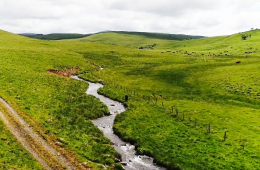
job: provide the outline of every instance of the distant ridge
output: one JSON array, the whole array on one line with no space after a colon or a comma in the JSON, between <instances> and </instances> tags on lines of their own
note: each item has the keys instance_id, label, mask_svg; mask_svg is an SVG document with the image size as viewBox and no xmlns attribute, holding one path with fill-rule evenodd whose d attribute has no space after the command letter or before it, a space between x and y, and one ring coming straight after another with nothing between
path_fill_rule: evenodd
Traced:
<instances>
[{"instance_id":1,"label":"distant ridge","mask_svg":"<svg viewBox=\"0 0 260 170\"><path fill-rule=\"evenodd\" d=\"M25 35L23 36L32 35L36 35L36 33L23 33L18 35Z\"/></svg>"},{"instance_id":2,"label":"distant ridge","mask_svg":"<svg viewBox=\"0 0 260 170\"><path fill-rule=\"evenodd\" d=\"M97 34L110 33L116 33L120 34L133 35L142 36L148 38L156 39L171 40L183 40L198 39L205 38L205 36L192 35L178 34L157 33L151 32L142 32L124 31L116 31L104 30L106 31L101 31L96 33L90 34L86 34L68 33L58 33L44 34L26 33L18 34L24 36L31 38L46 40L53 40L72 39L83 38L89 36Z\"/></svg>"},{"instance_id":3,"label":"distant ridge","mask_svg":"<svg viewBox=\"0 0 260 170\"><path fill-rule=\"evenodd\" d=\"M70 39L74 39L86 37L91 35L93 34L85 34L69 33L59 33L45 34L41 34L25 33L21 33L23 34L18 34L24 36L31 38L45 40L55 40Z\"/></svg>"},{"instance_id":4,"label":"distant ridge","mask_svg":"<svg viewBox=\"0 0 260 170\"><path fill-rule=\"evenodd\" d=\"M144 32L139 32L123 31L110 31L112 32L121 34L136 35L143 36L149 38L157 39L172 40L181 40L198 39L205 38L205 36L192 35L178 34L174 34L160 33Z\"/></svg>"},{"instance_id":5,"label":"distant ridge","mask_svg":"<svg viewBox=\"0 0 260 170\"><path fill-rule=\"evenodd\" d=\"M156 33L143 32L118 31L110 31L112 32L98 33L89 36L78 40L83 41L96 42L105 44L114 45L130 48L139 49L155 49L155 50L159 48L162 49L162 48L167 49L171 46L177 43L180 43L186 41L194 41L197 39L206 39L209 37L202 36L198 36L179 34Z\"/></svg>"}]
</instances>

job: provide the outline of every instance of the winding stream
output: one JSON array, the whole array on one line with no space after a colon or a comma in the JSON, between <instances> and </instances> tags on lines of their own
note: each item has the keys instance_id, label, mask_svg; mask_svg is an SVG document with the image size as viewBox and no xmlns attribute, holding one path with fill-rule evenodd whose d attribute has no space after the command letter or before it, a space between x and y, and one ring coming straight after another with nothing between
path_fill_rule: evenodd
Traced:
<instances>
[{"instance_id":1,"label":"winding stream","mask_svg":"<svg viewBox=\"0 0 260 170\"><path fill-rule=\"evenodd\" d=\"M103 85L98 83L92 83L79 78L80 77L74 76L70 77L78 80L87 82L89 85L89 87L86 92L87 94L92 95L99 99L102 102L109 108L111 116L105 116L101 118L92 121L94 125L98 127L104 134L107 138L111 140L116 151L122 155L122 160L125 170L166 170L166 168L160 167L153 163L153 158L146 156L135 155L136 151L135 150L135 146L121 140L118 136L114 134L113 129L114 120L117 114L119 114L125 111L126 111L126 109L123 105L122 103L115 101L97 93L98 89L103 87Z\"/></svg>"}]
</instances>

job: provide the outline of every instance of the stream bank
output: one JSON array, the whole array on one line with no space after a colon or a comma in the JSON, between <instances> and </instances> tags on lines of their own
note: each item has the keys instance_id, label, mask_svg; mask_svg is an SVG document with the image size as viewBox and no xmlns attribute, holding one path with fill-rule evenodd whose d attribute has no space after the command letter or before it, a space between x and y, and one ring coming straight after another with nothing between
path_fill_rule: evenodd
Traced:
<instances>
[{"instance_id":1,"label":"stream bank","mask_svg":"<svg viewBox=\"0 0 260 170\"><path fill-rule=\"evenodd\" d=\"M89 84L89 87L86 92L88 95L92 95L97 98L107 106L110 112L110 116L105 116L95 120L92 120L93 124L99 128L108 139L110 139L111 143L117 152L121 154L122 158L121 163L126 170L166 170L166 168L160 167L153 163L153 158L143 155L144 156L138 155L136 155L135 146L121 140L118 136L114 134L113 128L114 120L116 116L117 115L125 111L126 111L126 109L122 103L113 100L97 93L98 89L105 87L101 84L97 83L92 83L79 78L78 76L72 76L70 77L78 80L83 81Z\"/></svg>"}]
</instances>

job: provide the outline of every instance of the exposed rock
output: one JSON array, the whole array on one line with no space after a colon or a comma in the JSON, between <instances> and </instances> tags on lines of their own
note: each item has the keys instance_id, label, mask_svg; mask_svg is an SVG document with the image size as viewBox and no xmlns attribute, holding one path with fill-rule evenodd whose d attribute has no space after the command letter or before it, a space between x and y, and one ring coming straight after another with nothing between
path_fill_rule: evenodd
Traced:
<instances>
[{"instance_id":1,"label":"exposed rock","mask_svg":"<svg viewBox=\"0 0 260 170\"><path fill-rule=\"evenodd\" d=\"M127 162L120 162L121 164L126 166L127 164Z\"/></svg>"},{"instance_id":2,"label":"exposed rock","mask_svg":"<svg viewBox=\"0 0 260 170\"><path fill-rule=\"evenodd\" d=\"M56 142L55 145L62 147L64 145L60 142Z\"/></svg>"},{"instance_id":3,"label":"exposed rock","mask_svg":"<svg viewBox=\"0 0 260 170\"><path fill-rule=\"evenodd\" d=\"M119 162L121 162L121 160L117 158L116 157L114 161L118 163Z\"/></svg>"},{"instance_id":4,"label":"exposed rock","mask_svg":"<svg viewBox=\"0 0 260 170\"><path fill-rule=\"evenodd\" d=\"M111 141L110 144L111 145L115 145L115 143Z\"/></svg>"}]
</instances>

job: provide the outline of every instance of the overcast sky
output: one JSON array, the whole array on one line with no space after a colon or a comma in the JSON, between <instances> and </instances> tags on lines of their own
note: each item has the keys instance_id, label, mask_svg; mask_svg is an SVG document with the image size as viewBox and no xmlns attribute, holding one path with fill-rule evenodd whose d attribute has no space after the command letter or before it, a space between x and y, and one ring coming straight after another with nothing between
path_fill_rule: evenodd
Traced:
<instances>
[{"instance_id":1,"label":"overcast sky","mask_svg":"<svg viewBox=\"0 0 260 170\"><path fill-rule=\"evenodd\" d=\"M15 33L93 33L106 30L121 31L131 31L154 32L211 36L226 35L240 32L248 30L252 28L260 28L260 0L166 0L0 0L0 29Z\"/></svg>"}]
</instances>

